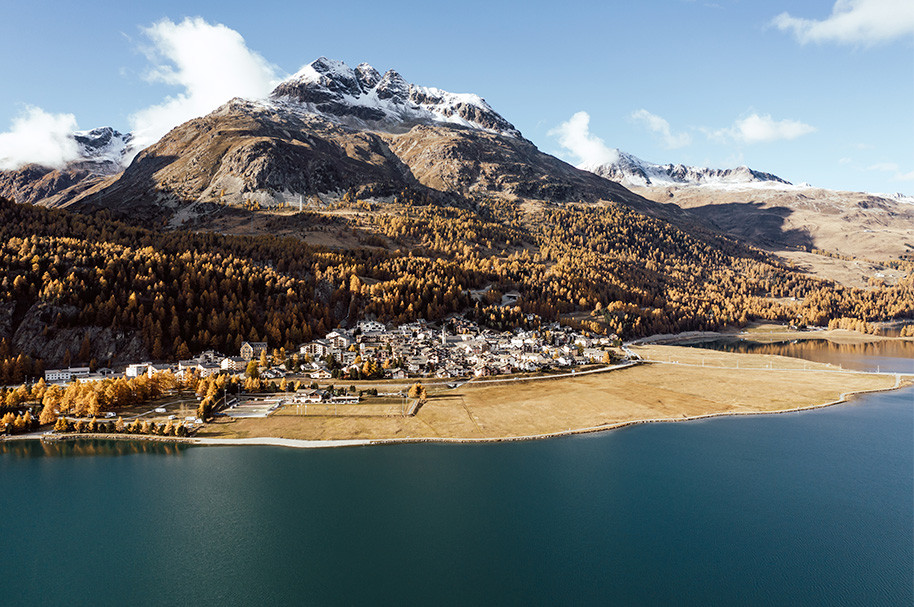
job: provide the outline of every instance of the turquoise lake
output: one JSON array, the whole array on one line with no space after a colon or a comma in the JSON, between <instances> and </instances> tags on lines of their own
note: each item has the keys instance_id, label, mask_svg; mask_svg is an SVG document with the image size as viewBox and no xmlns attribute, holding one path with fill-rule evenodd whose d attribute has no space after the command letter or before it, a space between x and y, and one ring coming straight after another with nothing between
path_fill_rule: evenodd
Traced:
<instances>
[{"instance_id":1,"label":"turquoise lake","mask_svg":"<svg viewBox=\"0 0 914 607\"><path fill-rule=\"evenodd\" d=\"M262 447L184 447L101 441L47 445L34 442L0 443L1 514L2 518L0 602L4 605L266 605L329 604L910 605L914 600L914 389L864 396L849 404L806 412L638 426L604 433L520 443L464 445L421 444L309 450Z\"/></svg>"}]
</instances>

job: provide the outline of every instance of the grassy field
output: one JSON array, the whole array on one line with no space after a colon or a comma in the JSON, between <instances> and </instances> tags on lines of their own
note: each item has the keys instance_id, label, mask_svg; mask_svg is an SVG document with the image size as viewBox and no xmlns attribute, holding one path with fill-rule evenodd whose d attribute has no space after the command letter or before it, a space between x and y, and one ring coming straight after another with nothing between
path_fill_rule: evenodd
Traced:
<instances>
[{"instance_id":1,"label":"grassy field","mask_svg":"<svg viewBox=\"0 0 914 607\"><path fill-rule=\"evenodd\" d=\"M116 415L114 419L119 416L128 421L136 418L159 422L167 421L169 415L176 415L178 419L182 420L187 416L196 416L198 402L195 395L183 392L164 396L156 400L137 405L120 407L115 411ZM166 414L155 413L154 408L164 407L168 410Z\"/></svg>"},{"instance_id":2,"label":"grassy field","mask_svg":"<svg viewBox=\"0 0 914 607\"><path fill-rule=\"evenodd\" d=\"M313 440L439 438L486 439L526 437L589 429L604 429L637 421L677 420L708 415L774 412L821 405L839 399L842 393L893 388L895 377L836 371L832 366L773 355L737 354L671 346L645 346L634 349L647 359L676 361L680 364L653 363L611 372L578 377L478 386L471 383L454 390L442 387L430 390L430 398L413 417L321 416L276 415L260 419L244 419L207 424L198 436L229 438L275 437Z\"/></svg>"},{"instance_id":3,"label":"grassy field","mask_svg":"<svg viewBox=\"0 0 914 607\"><path fill-rule=\"evenodd\" d=\"M273 414L283 416L352 416L373 417L402 416L408 408L411 401L402 398L386 397L365 397L363 401L357 404L327 404L323 403L295 404L284 405Z\"/></svg>"}]
</instances>

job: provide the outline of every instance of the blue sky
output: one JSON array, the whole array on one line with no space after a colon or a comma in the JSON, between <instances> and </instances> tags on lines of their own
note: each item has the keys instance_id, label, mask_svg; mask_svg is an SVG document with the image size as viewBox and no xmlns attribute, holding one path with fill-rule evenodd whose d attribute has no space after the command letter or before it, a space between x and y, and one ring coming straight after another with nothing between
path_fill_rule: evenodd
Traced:
<instances>
[{"instance_id":1,"label":"blue sky","mask_svg":"<svg viewBox=\"0 0 914 607\"><path fill-rule=\"evenodd\" d=\"M788 179L830 188L914 194L914 4L908 0L739 1L545 2L360 2L177 2L135 3L93 1L5 3L0 38L4 87L0 91L0 133L0 145L36 125L137 128L147 119L168 120L177 106L202 113L220 104L214 97L263 90L266 76L282 77L322 54L355 65L365 60L381 71L394 67L410 82L480 95L542 149L575 164L599 159L608 147L617 147L650 161L726 167L744 164ZM191 64L222 42L239 57L228 62L211 57L199 67ZM251 72L250 78L227 73L240 65ZM221 23L212 40L198 35ZM187 17L198 18L193 27L178 31Z\"/></svg>"}]
</instances>

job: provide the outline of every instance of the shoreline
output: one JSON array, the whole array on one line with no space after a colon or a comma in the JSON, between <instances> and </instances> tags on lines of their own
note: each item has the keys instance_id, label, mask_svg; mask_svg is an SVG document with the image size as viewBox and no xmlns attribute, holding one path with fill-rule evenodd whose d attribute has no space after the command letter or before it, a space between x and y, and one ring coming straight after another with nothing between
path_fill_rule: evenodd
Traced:
<instances>
[{"instance_id":1,"label":"shoreline","mask_svg":"<svg viewBox=\"0 0 914 607\"><path fill-rule=\"evenodd\" d=\"M200 429L197 435L184 437L134 434L55 434L48 425L45 431L1 437L2 441L40 440L47 443L69 441L104 440L211 446L275 446L291 448L323 448L414 443L487 443L535 440L613 430L640 424L705 420L713 417L791 413L833 406L861 395L914 386L914 372L857 371L779 354L737 353L672 345L631 344L623 347L632 360L621 364L556 375L475 379L437 392L416 415L403 417L317 416L270 416L265 419L237 419L227 426L215 420ZM829 341L844 341L846 330L819 332ZM783 327L768 325L755 328L769 337L776 331L782 335ZM676 337L692 340L697 334L687 332ZM881 338L887 341L910 341L898 338Z\"/></svg>"},{"instance_id":2,"label":"shoreline","mask_svg":"<svg viewBox=\"0 0 914 607\"><path fill-rule=\"evenodd\" d=\"M432 437L369 439L339 439L315 440L274 437L221 438L215 437L169 437L146 435L102 434L55 434L47 433L9 436L0 438L0 442L38 440L44 442L55 442L91 440L139 441L204 446L271 446L302 449L329 448L420 443L466 444L532 441L616 430L627 427L655 423L676 423L736 416L776 415L821 409L847 403L858 396L883 392L889 392L914 386L914 376L907 374L896 374L896 385L892 387L843 392L837 399L823 403L766 411L724 411L693 416L679 417L650 418L617 422L594 426L531 435L515 436L467 438L455 437Z\"/></svg>"},{"instance_id":3,"label":"shoreline","mask_svg":"<svg viewBox=\"0 0 914 607\"><path fill-rule=\"evenodd\" d=\"M703 342L724 339L742 340L762 344L781 343L791 341L808 341L823 340L840 345L872 344L888 341L914 341L914 337L905 337L863 333L847 329L830 329L819 327L802 330L792 329L786 326L770 323L761 323L738 329L715 331L693 331L671 334L658 334L635 339L626 345L666 345L699 344Z\"/></svg>"}]
</instances>

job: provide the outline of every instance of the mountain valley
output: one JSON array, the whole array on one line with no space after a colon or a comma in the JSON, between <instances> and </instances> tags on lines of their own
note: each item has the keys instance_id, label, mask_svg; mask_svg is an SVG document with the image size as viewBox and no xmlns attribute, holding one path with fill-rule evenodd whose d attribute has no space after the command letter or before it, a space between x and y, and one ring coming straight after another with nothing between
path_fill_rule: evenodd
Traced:
<instances>
[{"instance_id":1,"label":"mountain valley","mask_svg":"<svg viewBox=\"0 0 914 607\"><path fill-rule=\"evenodd\" d=\"M149 148L133 150L131 137L106 128L76 135L82 159L58 170L29 165L0 173L0 196L31 207L2 202L7 320L0 338L5 352L60 362L66 353L59 344L112 328L132 350L156 359L209 349L232 350L244 339L292 347L308 337L364 317L400 323L419 318L436 321L457 313L501 329L561 320L591 331L624 337L741 325L756 319L821 325L847 317L863 324L912 316L909 213L903 202L796 187L769 173L747 169L715 170L675 165L651 165L620 151L618 165L581 170L541 151L479 97L409 84L398 74L319 58L282 83L265 99L233 99L205 116L182 123ZM107 340L97 339L88 356L111 363L121 360ZM49 331L27 318L46 317ZM856 237L848 226L872 226ZM512 291L511 306L501 302ZM481 300L469 294L492 293Z\"/></svg>"}]
</instances>

